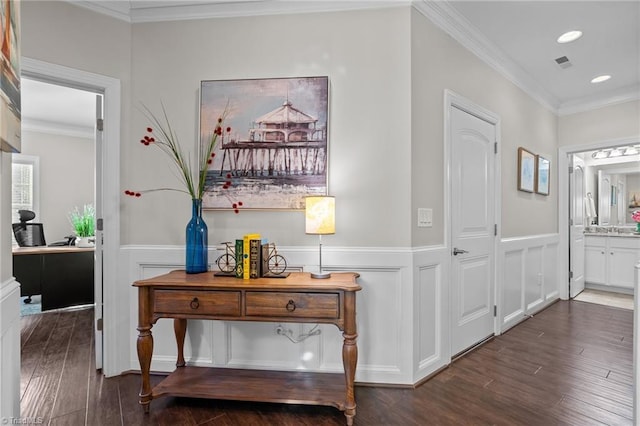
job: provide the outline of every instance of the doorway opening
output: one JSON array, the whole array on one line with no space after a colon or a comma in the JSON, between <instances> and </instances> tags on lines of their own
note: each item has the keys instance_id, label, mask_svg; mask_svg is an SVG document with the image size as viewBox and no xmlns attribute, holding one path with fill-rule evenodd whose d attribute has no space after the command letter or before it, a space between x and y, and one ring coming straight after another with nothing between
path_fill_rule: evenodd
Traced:
<instances>
[{"instance_id":1,"label":"doorway opening","mask_svg":"<svg viewBox=\"0 0 640 426\"><path fill-rule=\"evenodd\" d=\"M21 58L21 77L104 95L102 101L102 132L96 131L96 177L95 194L96 208L101 210L101 216L96 218L96 257L95 266L96 286L94 290L95 308L95 320L94 327L95 341L96 367L101 368L104 375L108 377L119 374L125 369L121 351L123 345L121 336L127 335L126 322L117 321L128 314L117 301L128 297L117 286L120 224L119 220L120 178L119 173L121 96L120 81L114 78L27 58ZM96 113L100 106L96 102Z\"/></svg>"},{"instance_id":2,"label":"doorway opening","mask_svg":"<svg viewBox=\"0 0 640 426\"><path fill-rule=\"evenodd\" d=\"M640 208L640 141L636 139L625 139L580 146L564 147L559 150L560 169L569 173L560 173L559 199L567 201L559 205L561 246L561 255L566 256L568 268L562 271L568 285L561 289L561 299L573 299L585 289L611 293L630 294L633 290L633 264L637 255L633 247L625 247L630 240L623 238L635 230L636 225L631 218L631 213ZM625 263L630 263L631 267L625 268Z\"/></svg>"},{"instance_id":3,"label":"doorway opening","mask_svg":"<svg viewBox=\"0 0 640 426\"><path fill-rule=\"evenodd\" d=\"M94 256L90 247L82 251L74 241L77 233L71 218L79 212L87 213L86 224L95 222L91 215L96 206L96 161L96 98L101 105L103 95L23 77L21 81L22 113L22 141L21 154L12 154L12 219L14 229L26 219L23 226L38 226L40 239L14 241L14 246L38 246L24 253L21 248L14 250L14 275L21 284L22 312L32 314L45 310L68 308L94 304ZM86 226L82 234L87 235L94 230Z\"/></svg>"}]
</instances>

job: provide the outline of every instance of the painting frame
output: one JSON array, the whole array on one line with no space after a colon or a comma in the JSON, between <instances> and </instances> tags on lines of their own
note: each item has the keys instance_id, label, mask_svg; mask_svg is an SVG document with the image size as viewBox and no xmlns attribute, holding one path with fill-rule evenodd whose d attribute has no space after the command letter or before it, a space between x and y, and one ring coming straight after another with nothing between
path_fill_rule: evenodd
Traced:
<instances>
[{"instance_id":1,"label":"painting frame","mask_svg":"<svg viewBox=\"0 0 640 426\"><path fill-rule=\"evenodd\" d=\"M0 150L18 154L21 150L21 91L20 77L21 73L20 4L18 0L1 0L0 5Z\"/></svg>"},{"instance_id":2,"label":"painting frame","mask_svg":"<svg viewBox=\"0 0 640 426\"><path fill-rule=\"evenodd\" d=\"M536 155L536 185L535 192L542 195L549 195L550 187L550 160L540 155Z\"/></svg>"},{"instance_id":3,"label":"painting frame","mask_svg":"<svg viewBox=\"0 0 640 426\"><path fill-rule=\"evenodd\" d=\"M536 155L522 147L518 147L518 172L517 189L521 191L533 193L535 189L537 178Z\"/></svg>"},{"instance_id":4,"label":"painting frame","mask_svg":"<svg viewBox=\"0 0 640 426\"><path fill-rule=\"evenodd\" d=\"M306 195L328 195L329 140L329 78L325 76L308 77L292 77L224 80L202 80L200 86L200 107L199 144L201 148L208 142L219 117L224 116L224 131L219 138L206 178L207 190L203 197L203 210L229 210L233 203L242 202L242 210L303 210Z\"/></svg>"}]
</instances>

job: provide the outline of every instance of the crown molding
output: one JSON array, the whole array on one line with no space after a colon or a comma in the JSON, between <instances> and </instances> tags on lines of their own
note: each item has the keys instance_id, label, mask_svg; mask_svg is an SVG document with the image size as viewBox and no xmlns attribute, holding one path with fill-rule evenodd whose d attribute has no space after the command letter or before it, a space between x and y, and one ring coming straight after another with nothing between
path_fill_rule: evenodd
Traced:
<instances>
[{"instance_id":1,"label":"crown molding","mask_svg":"<svg viewBox=\"0 0 640 426\"><path fill-rule=\"evenodd\" d=\"M130 13L131 10L129 1L124 1L114 0L116 1L100 0L96 1L92 0L64 0L69 3L118 19L130 23L132 23Z\"/></svg>"},{"instance_id":2,"label":"crown molding","mask_svg":"<svg viewBox=\"0 0 640 426\"><path fill-rule=\"evenodd\" d=\"M411 6L472 53L544 107L557 115L573 114L640 99L640 87L627 88L604 95L581 98L564 103L545 89L523 68L518 65L503 51L476 29L474 25L462 15L450 4L452 0L313 0L300 1L248 0L227 1L223 0L163 0L159 1L141 0L64 0L70 3L131 23L139 23L216 18L221 18L343 11Z\"/></svg>"},{"instance_id":3,"label":"crown molding","mask_svg":"<svg viewBox=\"0 0 640 426\"><path fill-rule=\"evenodd\" d=\"M257 0L235 1L205 0L195 1L133 1L93 0L66 0L72 3L116 18L131 23L161 22L182 20L258 16L305 13L329 12L397 7L411 5L411 0L356 0L352 1L324 0L290 1L277 1Z\"/></svg>"},{"instance_id":4,"label":"crown molding","mask_svg":"<svg viewBox=\"0 0 640 426\"><path fill-rule=\"evenodd\" d=\"M474 25L451 6L449 1L415 0L412 6L437 26L491 67L549 110L556 113L560 101L541 86L522 68L513 61L500 49L492 42L477 30Z\"/></svg>"},{"instance_id":5,"label":"crown molding","mask_svg":"<svg viewBox=\"0 0 640 426\"><path fill-rule=\"evenodd\" d=\"M632 86L628 86L608 93L604 96L600 95L581 98L564 103L559 107L557 112L559 116L569 115L593 110L628 102L640 100L640 84Z\"/></svg>"}]
</instances>

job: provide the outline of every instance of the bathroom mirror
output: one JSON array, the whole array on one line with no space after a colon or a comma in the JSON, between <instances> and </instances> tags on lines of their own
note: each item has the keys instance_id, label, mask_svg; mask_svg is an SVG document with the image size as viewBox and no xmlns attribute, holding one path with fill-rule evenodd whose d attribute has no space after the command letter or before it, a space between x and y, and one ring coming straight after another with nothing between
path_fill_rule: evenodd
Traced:
<instances>
[{"instance_id":1,"label":"bathroom mirror","mask_svg":"<svg viewBox=\"0 0 640 426\"><path fill-rule=\"evenodd\" d=\"M623 226L636 224L631 219L631 213L635 210L640 209L640 173L637 168L625 168L621 169L598 170L597 179L597 198L598 218L597 223L601 226Z\"/></svg>"},{"instance_id":2,"label":"bathroom mirror","mask_svg":"<svg viewBox=\"0 0 640 426\"><path fill-rule=\"evenodd\" d=\"M610 224L612 194L611 181L611 176L599 169L598 174L598 225L603 226L611 225Z\"/></svg>"}]
</instances>

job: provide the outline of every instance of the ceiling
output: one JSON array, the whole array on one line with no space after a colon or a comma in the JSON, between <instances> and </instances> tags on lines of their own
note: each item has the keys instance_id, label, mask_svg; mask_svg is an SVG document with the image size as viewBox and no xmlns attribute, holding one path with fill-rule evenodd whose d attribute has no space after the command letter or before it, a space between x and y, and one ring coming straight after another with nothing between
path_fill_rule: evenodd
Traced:
<instances>
[{"instance_id":1,"label":"ceiling","mask_svg":"<svg viewBox=\"0 0 640 426\"><path fill-rule=\"evenodd\" d=\"M96 94L85 91L29 79L22 77L21 82L21 104L22 124L23 128L33 131L39 131L70 136L89 138L93 138L96 119Z\"/></svg>"},{"instance_id":2,"label":"ceiling","mask_svg":"<svg viewBox=\"0 0 640 426\"><path fill-rule=\"evenodd\" d=\"M640 1L618 1L610 0L592 1L437 1L371 0L367 1L293 0L289 1L267 0L194 0L170 1L66 0L72 3L133 23L198 18L317 12L364 8L382 8L410 3L458 41L551 110L562 115L640 98ZM93 127L93 107L87 109L86 102L93 104L93 95L86 97L81 93L56 95L56 89L28 83L22 87L24 121L58 122ZM584 35L574 43L560 44L555 41L563 32L580 29ZM603 74L612 75L610 80L597 84L590 83L592 78ZM570 67L560 67L554 60L563 56L569 59Z\"/></svg>"}]
</instances>

